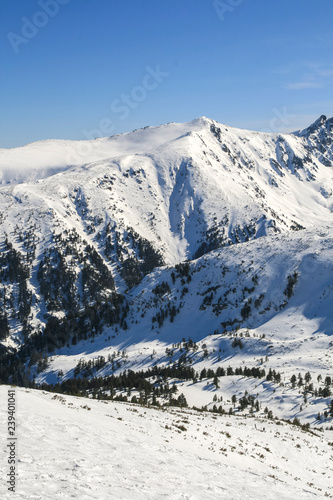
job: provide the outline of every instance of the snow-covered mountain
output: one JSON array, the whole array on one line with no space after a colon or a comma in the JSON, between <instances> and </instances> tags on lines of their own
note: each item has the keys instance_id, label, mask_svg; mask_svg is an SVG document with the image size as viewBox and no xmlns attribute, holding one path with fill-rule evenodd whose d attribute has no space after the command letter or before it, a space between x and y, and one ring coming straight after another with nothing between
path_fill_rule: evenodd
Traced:
<instances>
[{"instance_id":1,"label":"snow-covered mountain","mask_svg":"<svg viewBox=\"0 0 333 500\"><path fill-rule=\"evenodd\" d=\"M127 370L145 370L154 366L193 366L195 370L223 366L234 369L246 366L278 371L281 376L262 384L263 401L282 418L298 416L313 424L319 411L328 413L330 385L324 378L332 375L332 256L333 120L323 116L307 129L290 134L267 134L231 128L204 117L185 124L169 124L93 141L45 141L10 150L0 150L0 253L0 325L2 353L2 380L23 383L34 377L37 382L55 383L82 376L107 376ZM317 403L298 405L300 385L290 383L290 376L310 372L314 384L306 399ZM197 391L186 380L183 391L189 403L198 404ZM235 392L249 391L248 380L238 371ZM200 397L204 405L213 406L212 394L201 387ZM230 389L227 376L221 390L226 395Z\"/></svg>"}]
</instances>

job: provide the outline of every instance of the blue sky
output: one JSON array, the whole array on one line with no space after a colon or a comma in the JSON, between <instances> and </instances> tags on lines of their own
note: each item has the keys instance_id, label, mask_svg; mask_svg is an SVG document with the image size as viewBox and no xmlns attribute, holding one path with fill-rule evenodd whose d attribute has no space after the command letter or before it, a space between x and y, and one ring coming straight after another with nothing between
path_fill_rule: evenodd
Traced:
<instances>
[{"instance_id":1,"label":"blue sky","mask_svg":"<svg viewBox=\"0 0 333 500\"><path fill-rule=\"evenodd\" d=\"M0 147L15 147L37 140L50 138L81 139L128 131L148 125L188 121L203 115L232 126L259 130L290 131L307 126L321 114L333 116L333 28L333 0L275 0L167 0L0 0L0 110Z\"/></svg>"}]
</instances>

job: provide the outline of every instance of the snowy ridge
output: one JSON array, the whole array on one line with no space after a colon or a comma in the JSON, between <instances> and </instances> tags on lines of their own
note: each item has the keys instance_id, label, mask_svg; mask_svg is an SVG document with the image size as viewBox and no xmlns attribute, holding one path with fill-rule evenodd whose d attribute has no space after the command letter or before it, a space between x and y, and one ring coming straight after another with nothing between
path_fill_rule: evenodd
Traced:
<instances>
[{"instance_id":1,"label":"snowy ridge","mask_svg":"<svg viewBox=\"0 0 333 500\"><path fill-rule=\"evenodd\" d=\"M104 229L107 219L120 227L129 226L162 250L167 263L175 263L194 256L207 237L208 231L216 246L222 240L229 243L304 226L308 227L320 225L330 216L332 205L332 176L328 167L332 155L323 154L317 159L314 144L309 154L309 147L304 138L293 135L271 135L228 128L204 118L183 125L173 124L155 128L149 128L110 138L86 142L88 155L77 155L77 167L66 163L67 150L84 145L85 141L75 145L66 141L46 141L7 151L0 160L2 176L9 186L2 188L3 230L9 234L13 231L12 224L25 226L24 216L33 208L37 220L48 210L54 219L60 218L62 227L79 229L86 233L85 219L93 220L96 233ZM25 176L35 176L36 184L17 184L15 180ZM84 218L77 208L78 190L82 201L86 204ZM54 176L54 169L64 169L60 174ZM56 224L55 220L46 230L51 231ZM8 196L13 199L8 208Z\"/></svg>"},{"instance_id":2,"label":"snowy ridge","mask_svg":"<svg viewBox=\"0 0 333 500\"><path fill-rule=\"evenodd\" d=\"M332 120L323 116L306 130L292 134L267 134L231 128L204 117L185 124L169 124L93 141L43 141L12 150L0 150L0 225L1 229L0 258L1 351L5 360L2 380L21 384L33 379L38 383L59 383L72 378L80 360L93 362L99 355L107 360L102 367L93 368L89 376L108 376L130 369L135 371L184 361L181 343L190 338L199 346L186 360L199 371L206 367L229 366L234 369L243 365L278 371L282 377L279 383L259 384L257 391L263 412L265 405L281 418L298 418L312 425L329 423L330 384L325 383L325 376L331 376L333 316L331 311L332 277L332 191L333 183ZM203 383L196 392L186 381L184 391L190 405L203 404L212 409L214 393L205 391ZM291 387L289 378L296 373L304 377L309 371L314 385L302 406L301 386ZM221 386L224 398L230 397L231 386L226 378ZM237 376L238 396L250 387ZM323 422L318 421L317 413L328 413ZM17 372L9 373L14 364ZM280 403L287 394L286 404Z\"/></svg>"}]
</instances>

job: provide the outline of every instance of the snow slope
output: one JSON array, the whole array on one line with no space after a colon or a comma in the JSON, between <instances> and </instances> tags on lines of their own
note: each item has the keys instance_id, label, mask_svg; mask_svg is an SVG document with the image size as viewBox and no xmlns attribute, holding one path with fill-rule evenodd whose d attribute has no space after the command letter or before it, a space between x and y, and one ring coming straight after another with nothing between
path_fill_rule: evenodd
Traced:
<instances>
[{"instance_id":1,"label":"snow slope","mask_svg":"<svg viewBox=\"0 0 333 500\"><path fill-rule=\"evenodd\" d=\"M290 376L310 372L313 381L322 376L316 387L322 390L326 376L332 376L332 275L332 197L333 181L332 120L322 116L306 130L291 134L267 134L231 128L204 117L185 124L169 124L93 141L45 141L10 150L0 150L0 312L1 351L13 355L18 384L34 377L37 383L55 383L71 378L79 361L112 356L94 375L106 376L126 369L141 370L157 364L163 366L177 362L183 354L182 347L172 347L191 337L199 346L189 359L197 371L207 367L248 365L281 371L283 387L259 385L261 401L281 417L292 418L296 416L314 425L318 411L327 411L330 399L311 396L300 411L301 388L290 389ZM198 394L185 386L190 405L197 404ZM208 399L202 386L202 404L213 405L212 393ZM241 335L244 348L232 347L233 339ZM223 396L231 398L231 387L224 380ZM188 271L176 265L188 260ZM248 388L240 382L238 393ZM167 355L167 348L175 351L171 357Z\"/></svg>"},{"instance_id":2,"label":"snow slope","mask_svg":"<svg viewBox=\"0 0 333 500\"><path fill-rule=\"evenodd\" d=\"M216 250L189 264L191 281L182 284L179 276L172 280L173 268L162 268L149 275L128 296L130 306L127 331L118 330L117 326L105 329L100 336L80 342L76 345L59 349L49 359L48 367L40 373L34 372L38 383L54 383L73 377L74 370L80 361L96 360L98 356L111 359L100 369L93 371L94 376L106 376L126 370L143 370L156 366L171 366L183 356L182 340L190 338L198 344L198 351L188 353L188 365L200 372L203 368L252 366L267 370L273 369L281 373L281 385L240 377L220 379L221 390L213 391L212 379L196 386L186 382L182 389L190 405L213 407L213 396L223 396L225 403L236 393L238 399L247 391L251 394L258 394L262 410L267 406L280 418L292 419L296 417L313 425L328 425L333 419L318 422L316 415L328 409L331 397L319 398L309 393L305 404L299 387L291 388L290 376L310 372L315 388L324 387L325 376L333 376L333 352L332 348L333 318L332 311L333 239L325 233L301 231L290 235L266 237L264 246L261 239ZM170 303L180 308L172 323L168 316L160 327L155 319L160 311L168 309ZM299 276L292 296L288 299L285 293L289 277L295 271ZM171 291L160 296L154 292L157 284L168 283ZM243 320L241 310L249 302L251 309L249 316ZM243 348L232 346L236 334L242 340ZM172 356L165 355L168 348L174 352ZM321 383L316 383L319 375L323 378ZM226 403L224 410L228 411L230 404Z\"/></svg>"},{"instance_id":3,"label":"snow slope","mask_svg":"<svg viewBox=\"0 0 333 500\"><path fill-rule=\"evenodd\" d=\"M164 411L126 404L84 399L16 388L18 431L18 478L15 496L7 491L2 476L1 485L1 498L7 500L14 498L28 500L58 500L71 498L90 499L192 499L270 499L288 500L296 497L300 499L332 498L332 431L309 433L283 422L266 421L256 418L218 417L187 410L174 410ZM5 405L7 386L0 386L1 402L0 409L1 427L5 428ZM8 466L3 433L1 433L1 470L5 471Z\"/></svg>"},{"instance_id":4,"label":"snow slope","mask_svg":"<svg viewBox=\"0 0 333 500\"><path fill-rule=\"evenodd\" d=\"M174 123L157 127L148 127L132 132L101 139L75 141L65 140L47 140L31 143L21 147L9 149L0 149L1 184L14 184L42 179L53 175L58 171L63 171L75 166L130 154L148 153L159 146L173 140L186 133L188 129L188 124L178 124ZM191 123L193 130L200 130L203 119L198 119Z\"/></svg>"},{"instance_id":5,"label":"snow slope","mask_svg":"<svg viewBox=\"0 0 333 500\"><path fill-rule=\"evenodd\" d=\"M171 124L89 142L80 142L68 145L67 141L45 141L10 150L0 150L0 172L3 178L1 193L2 230L9 235L15 231L15 227L24 229L32 218L44 225L36 228L36 237L43 238L60 225L61 230L75 228L83 238L92 231L94 246L99 247L96 238L109 222L122 229L132 228L162 251L166 263L174 264L186 258L192 258L207 239L207 232L226 243L237 242L302 226L311 227L325 224L331 220L332 194L331 151L318 154L316 140L311 136L311 149L306 137L289 134L275 135L228 128L204 117L185 124ZM78 149L82 145L86 146L87 154L78 155L76 160L70 163L66 160L69 148Z\"/></svg>"},{"instance_id":6,"label":"snow slope","mask_svg":"<svg viewBox=\"0 0 333 500\"><path fill-rule=\"evenodd\" d=\"M331 228L332 220L331 121L322 119L306 132L299 135L287 134L281 135L252 132L225 127L205 117L186 124L170 124L94 141L72 143L69 147L66 141L46 141L0 152L0 171L4 183L0 188L0 204L1 250L6 251L5 240L23 255L21 259L29 262L30 279L27 285L32 294L31 302L38 302L38 324L33 325L34 329L45 327L45 298L40 294L37 270L47 250L56 248L63 253L55 241L64 235L77 241L75 251L85 253L87 244L100 255L106 270L112 274L116 290L122 293L132 284L124 281L124 268L133 258L136 269L142 267L143 257L138 249L138 242L148 241L153 250L161 254L160 262L171 265L200 256L215 248L275 234L287 233L302 229ZM76 302L82 308L82 265L74 254L72 261L66 260L67 271L74 274ZM78 155L76 161L67 162L68 148L77 149L86 144L86 153ZM14 313L8 310L11 331L18 334L23 325L14 320ZM13 292L10 285L6 293Z\"/></svg>"}]
</instances>

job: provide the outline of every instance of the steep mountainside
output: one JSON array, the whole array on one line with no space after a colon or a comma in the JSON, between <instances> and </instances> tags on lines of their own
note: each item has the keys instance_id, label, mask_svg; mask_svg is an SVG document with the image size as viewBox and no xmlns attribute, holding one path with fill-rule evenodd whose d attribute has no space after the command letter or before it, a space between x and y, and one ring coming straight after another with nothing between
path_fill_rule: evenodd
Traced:
<instances>
[{"instance_id":1,"label":"steep mountainside","mask_svg":"<svg viewBox=\"0 0 333 500\"><path fill-rule=\"evenodd\" d=\"M0 150L0 328L2 355L2 379L21 383L35 376L37 381L53 382L73 376L74 370L81 358L107 357L108 353L127 351L127 358L111 360L89 374L109 375L126 368L136 369L178 361L182 354L166 355L166 350L190 337L203 347L191 354L191 363L200 368L219 362L268 366L268 358L275 369L329 370L332 359L332 256L333 120L323 116L307 129L291 134L267 134L231 128L203 117L186 124L169 124L93 141L45 141L10 150ZM236 350L230 341L241 333L246 345Z\"/></svg>"}]
</instances>

